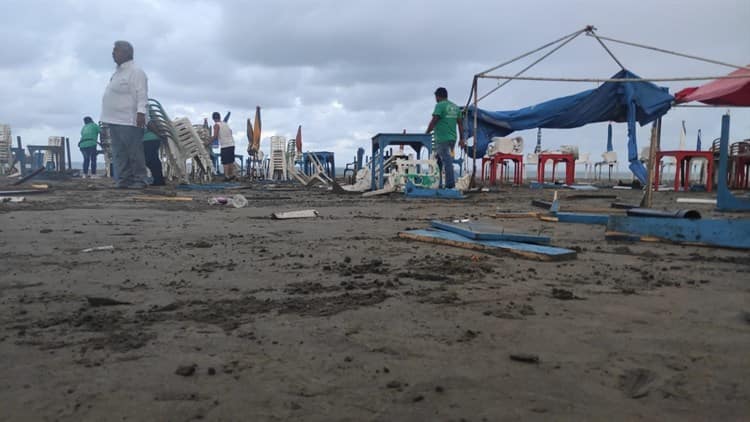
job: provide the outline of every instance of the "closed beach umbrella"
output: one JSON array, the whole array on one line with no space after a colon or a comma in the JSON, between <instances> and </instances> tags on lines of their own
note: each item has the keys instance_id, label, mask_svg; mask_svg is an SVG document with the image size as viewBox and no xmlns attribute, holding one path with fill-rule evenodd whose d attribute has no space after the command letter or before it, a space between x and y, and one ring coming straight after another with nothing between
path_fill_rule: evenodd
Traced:
<instances>
[{"instance_id":1,"label":"closed beach umbrella","mask_svg":"<svg viewBox=\"0 0 750 422\"><path fill-rule=\"evenodd\" d=\"M301 125L299 125L295 140L296 148L298 153L302 153L302 140Z\"/></svg>"},{"instance_id":2,"label":"closed beach umbrella","mask_svg":"<svg viewBox=\"0 0 750 422\"><path fill-rule=\"evenodd\" d=\"M683 151L686 150L686 129L685 122L683 119L680 135L679 146L679 150Z\"/></svg>"},{"instance_id":3,"label":"closed beach umbrella","mask_svg":"<svg viewBox=\"0 0 750 422\"><path fill-rule=\"evenodd\" d=\"M699 129L697 135L697 140L696 149L697 151L701 151L701 129Z\"/></svg>"},{"instance_id":4,"label":"closed beach umbrella","mask_svg":"<svg viewBox=\"0 0 750 422\"><path fill-rule=\"evenodd\" d=\"M541 153L541 139L542 137L541 132L541 128L538 128L537 137L537 143L535 148L534 153L537 154Z\"/></svg>"},{"instance_id":5,"label":"closed beach umbrella","mask_svg":"<svg viewBox=\"0 0 750 422\"><path fill-rule=\"evenodd\" d=\"M260 149L261 129L261 110L259 106L256 106L256 110L253 128L253 149L257 151Z\"/></svg>"},{"instance_id":6,"label":"closed beach umbrella","mask_svg":"<svg viewBox=\"0 0 750 422\"><path fill-rule=\"evenodd\" d=\"M607 139L607 152L611 152L613 151L612 132L612 124L610 123L608 124Z\"/></svg>"},{"instance_id":7,"label":"closed beach umbrella","mask_svg":"<svg viewBox=\"0 0 750 422\"><path fill-rule=\"evenodd\" d=\"M248 141L248 153L253 154L254 151L253 146L254 139L252 123L250 119L251 118L247 118L246 125L246 134Z\"/></svg>"}]
</instances>

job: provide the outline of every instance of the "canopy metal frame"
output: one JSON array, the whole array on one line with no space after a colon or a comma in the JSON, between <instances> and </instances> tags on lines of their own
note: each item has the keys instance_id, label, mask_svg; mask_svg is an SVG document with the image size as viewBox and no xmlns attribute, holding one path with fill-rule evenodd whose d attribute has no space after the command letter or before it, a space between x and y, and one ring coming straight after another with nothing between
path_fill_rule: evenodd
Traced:
<instances>
[{"instance_id":1,"label":"canopy metal frame","mask_svg":"<svg viewBox=\"0 0 750 422\"><path fill-rule=\"evenodd\" d=\"M478 122L478 103L509 83L513 80L601 83L610 82L661 82L748 78L748 76L707 76L635 79L629 78L616 79L608 78L555 78L523 76L524 73L559 50L566 45L583 34L594 38L598 43L621 69L625 69L621 61L617 58L604 41L621 44L644 49L738 69L750 69L750 67L737 65L720 61L637 43L630 42L599 35L595 26L590 25L552 41L530 51L478 73L474 75L470 93L465 108L473 103L474 108L473 129L474 138L473 153L473 164L471 181L472 187L475 183L476 171L476 161ZM551 47L552 49L513 75L497 75L491 74L499 69ZM480 97L478 87L480 79L502 80L496 86ZM656 142L651 141L651 148L655 149L660 140L660 130L656 130ZM645 195L641 205L651 206L651 195ZM649 162L649 174L653 173L655 163ZM661 124L660 117L654 126L660 128ZM646 188L649 192L654 187L650 186Z\"/></svg>"}]
</instances>

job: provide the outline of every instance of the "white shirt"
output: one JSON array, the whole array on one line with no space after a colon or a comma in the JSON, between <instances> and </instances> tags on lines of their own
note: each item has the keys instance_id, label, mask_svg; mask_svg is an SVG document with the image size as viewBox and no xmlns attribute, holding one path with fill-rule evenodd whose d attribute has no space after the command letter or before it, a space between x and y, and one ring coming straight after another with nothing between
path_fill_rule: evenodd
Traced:
<instances>
[{"instance_id":1,"label":"white shirt","mask_svg":"<svg viewBox=\"0 0 750 422\"><path fill-rule=\"evenodd\" d=\"M130 60L121 64L117 68L105 90L102 101L102 108L101 121L106 123L132 126L136 126L136 113L147 113L148 86L146 74Z\"/></svg>"},{"instance_id":2,"label":"white shirt","mask_svg":"<svg viewBox=\"0 0 750 422\"><path fill-rule=\"evenodd\" d=\"M219 125L219 132L218 134L219 144L221 148L234 146L233 135L231 129L228 124L222 121L214 123Z\"/></svg>"}]
</instances>

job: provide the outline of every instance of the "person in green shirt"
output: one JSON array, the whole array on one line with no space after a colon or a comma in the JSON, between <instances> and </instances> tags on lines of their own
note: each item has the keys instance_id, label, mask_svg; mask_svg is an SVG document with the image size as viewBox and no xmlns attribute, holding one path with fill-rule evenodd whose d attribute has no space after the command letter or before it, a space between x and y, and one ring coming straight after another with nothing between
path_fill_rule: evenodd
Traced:
<instances>
[{"instance_id":1,"label":"person in green shirt","mask_svg":"<svg viewBox=\"0 0 750 422\"><path fill-rule=\"evenodd\" d=\"M84 125L81 131L81 137L78 145L83 157L83 167L82 169L84 178L91 177L96 177L97 145L97 141L100 131L99 125L93 122L92 118L88 116L83 118Z\"/></svg>"},{"instance_id":2,"label":"person in green shirt","mask_svg":"<svg viewBox=\"0 0 750 422\"><path fill-rule=\"evenodd\" d=\"M162 141L162 139L158 136L152 121L149 121L143 136L143 143L145 163L151 174L153 179L152 186L165 186L165 181L163 176L162 165L159 155L159 151Z\"/></svg>"},{"instance_id":3,"label":"person in green shirt","mask_svg":"<svg viewBox=\"0 0 750 422\"><path fill-rule=\"evenodd\" d=\"M429 124L426 133L428 134L432 132L435 145L436 155L438 159L438 165L445 174L444 185L446 189L455 189L455 181L453 165L454 157L453 151L457 136L456 125L458 125L458 131L459 145L461 148L465 147L463 136L463 127L460 110L458 106L448 100L448 94L446 88L440 87L435 91L435 98L437 103L432 114L432 119Z\"/></svg>"}]
</instances>

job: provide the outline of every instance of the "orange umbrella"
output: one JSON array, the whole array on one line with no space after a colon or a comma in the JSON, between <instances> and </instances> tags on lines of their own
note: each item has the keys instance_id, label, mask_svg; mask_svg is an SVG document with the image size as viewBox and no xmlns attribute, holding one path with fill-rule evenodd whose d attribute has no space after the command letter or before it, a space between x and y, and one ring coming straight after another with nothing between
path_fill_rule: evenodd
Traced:
<instances>
[{"instance_id":1,"label":"orange umbrella","mask_svg":"<svg viewBox=\"0 0 750 422\"><path fill-rule=\"evenodd\" d=\"M301 125L299 125L295 140L297 152L302 154L302 140Z\"/></svg>"},{"instance_id":2,"label":"orange umbrella","mask_svg":"<svg viewBox=\"0 0 750 422\"><path fill-rule=\"evenodd\" d=\"M247 119L246 126L246 134L248 141L248 152L249 154L253 154L253 142L254 138L253 133L253 129L251 121L248 117Z\"/></svg>"},{"instance_id":3,"label":"orange umbrella","mask_svg":"<svg viewBox=\"0 0 750 422\"><path fill-rule=\"evenodd\" d=\"M253 134L253 149L257 151L260 149L261 131L261 115L260 106L256 106L256 110L253 129L252 136Z\"/></svg>"}]
</instances>

